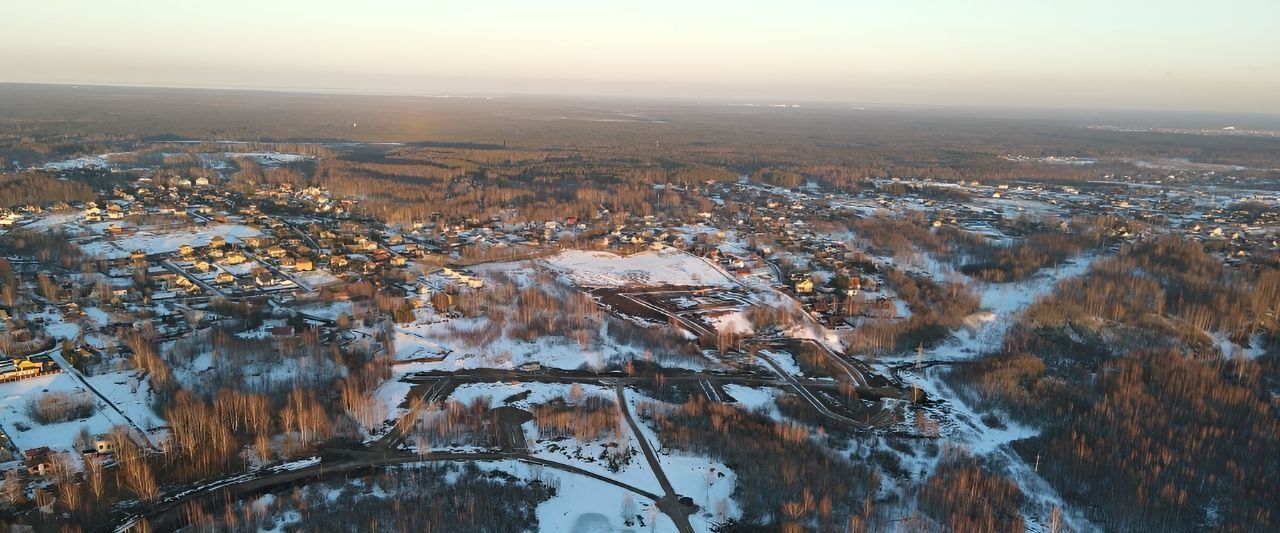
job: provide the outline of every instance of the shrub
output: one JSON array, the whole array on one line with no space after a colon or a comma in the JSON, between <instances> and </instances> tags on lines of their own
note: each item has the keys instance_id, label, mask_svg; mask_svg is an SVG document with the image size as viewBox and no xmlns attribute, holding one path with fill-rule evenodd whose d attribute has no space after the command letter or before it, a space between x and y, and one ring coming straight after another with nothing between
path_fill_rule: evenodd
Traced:
<instances>
[{"instance_id":1,"label":"shrub","mask_svg":"<svg viewBox=\"0 0 1280 533\"><path fill-rule=\"evenodd\" d=\"M92 396L85 392L71 393L60 391L56 391L43 394L36 398L29 400L26 407L28 416L42 424L51 424L86 418L95 413L96 404Z\"/></svg>"}]
</instances>

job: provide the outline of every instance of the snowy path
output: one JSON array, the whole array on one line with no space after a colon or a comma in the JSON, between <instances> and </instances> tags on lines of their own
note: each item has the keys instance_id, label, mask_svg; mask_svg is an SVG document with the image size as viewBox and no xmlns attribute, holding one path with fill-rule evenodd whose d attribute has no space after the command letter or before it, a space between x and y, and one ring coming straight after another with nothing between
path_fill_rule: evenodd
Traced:
<instances>
[{"instance_id":1,"label":"snowy path","mask_svg":"<svg viewBox=\"0 0 1280 533\"><path fill-rule=\"evenodd\" d=\"M1027 507L1034 511L1026 516L1028 531L1046 531L1049 514L1054 507L1062 508L1063 522L1074 531L1096 531L1101 529L1088 521L1080 511L1069 506L1058 493L1012 450L1010 442L1038 435L1039 431L1005 419L1001 428L993 428L984 422L981 415L968 405L941 379L942 371L924 372L922 376L911 369L902 373L905 382L920 388L930 397L945 401L950 409L950 418L955 422L944 431L944 437L966 444L973 455L992 457L1005 468L1004 474L1016 482L1028 501ZM1059 281L1084 274L1099 255L1082 255L1071 262L1037 274L1029 280L1006 284L984 284L981 288L982 308L989 313L974 331L958 331L940 345L925 352L924 362L954 362L969 361L1000 349L1007 332L1024 310L1040 298L1052 292ZM914 354L879 359L875 364L888 374L894 366L907 367L916 360Z\"/></svg>"},{"instance_id":2,"label":"snowy path","mask_svg":"<svg viewBox=\"0 0 1280 533\"><path fill-rule=\"evenodd\" d=\"M1099 256L1087 255L1048 271L1042 271L1026 281L1003 284L985 283L977 286L980 293L982 310L990 314L976 318L980 321L976 330L959 330L941 344L926 352L926 361L951 361L970 360L1000 348L1009 329L1016 321L1018 315L1037 300L1051 293L1060 281L1084 274ZM889 366L915 361L915 353L880 358L876 364Z\"/></svg>"}]
</instances>

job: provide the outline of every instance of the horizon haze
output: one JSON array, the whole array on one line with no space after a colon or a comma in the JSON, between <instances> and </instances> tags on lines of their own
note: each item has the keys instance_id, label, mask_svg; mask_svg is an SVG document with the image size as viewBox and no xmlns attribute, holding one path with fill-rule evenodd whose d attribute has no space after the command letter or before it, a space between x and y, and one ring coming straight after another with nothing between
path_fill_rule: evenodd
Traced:
<instances>
[{"instance_id":1,"label":"horizon haze","mask_svg":"<svg viewBox=\"0 0 1280 533\"><path fill-rule=\"evenodd\" d=\"M1230 0L1208 9L1191 2L1076 2L1069 6L986 0L976 4L930 0L878 5L821 1L785 5L765 2L663 2L598 4L570 0L548 2L418 3L384 0L356 9L328 2L279 2L263 5L234 0L217 7L134 0L108 5L94 2L13 2L0 9L9 26L0 43L11 55L0 82L245 89L404 95L574 95L689 98L748 103L804 102L1280 113L1279 35L1271 25L1280 18L1280 4L1258 0Z\"/></svg>"}]
</instances>

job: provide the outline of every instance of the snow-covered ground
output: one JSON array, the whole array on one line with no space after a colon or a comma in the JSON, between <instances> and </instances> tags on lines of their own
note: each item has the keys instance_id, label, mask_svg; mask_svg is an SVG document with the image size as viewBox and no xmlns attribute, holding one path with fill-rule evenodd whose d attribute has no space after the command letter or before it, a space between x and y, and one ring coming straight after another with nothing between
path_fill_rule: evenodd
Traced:
<instances>
[{"instance_id":1,"label":"snow-covered ground","mask_svg":"<svg viewBox=\"0 0 1280 533\"><path fill-rule=\"evenodd\" d=\"M673 523L657 509L653 501L617 486L592 478L516 461L494 461L476 463L482 469L506 472L526 480L541 479L558 479L558 489L555 496L539 505L536 512L539 522L538 530L575 533L586 533L624 531L649 531L668 533L677 531ZM644 518L647 527L641 527L637 524L627 528L620 516L625 501L629 498L635 505L635 511Z\"/></svg>"},{"instance_id":2,"label":"snow-covered ground","mask_svg":"<svg viewBox=\"0 0 1280 533\"><path fill-rule=\"evenodd\" d=\"M1067 525L1075 531L1090 531L1098 529L1077 510L1071 507L1008 446L1010 442L1038 435L1039 430L1018 424L1005 417L994 427L990 425L941 379L942 370L932 370L920 375L910 372L903 373L904 380L924 391L929 397L945 401L948 407L947 421L941 428L943 438L966 447L974 455L992 458L1005 469L1004 474L1016 482L1028 499L1026 519L1033 530L1039 530L1054 506L1061 508ZM1008 330L1016 321L1019 314L1038 299L1052 292L1059 281L1084 274L1097 256L1087 254L1054 269L1042 271L1026 281L1004 284L984 284L979 287L983 311L967 320L967 325L938 346L926 352L925 359L932 361L969 360L999 349ZM891 366L914 360L915 354L904 354L899 356L882 358L874 363L878 371L887 375ZM936 457L916 466L916 471L932 471Z\"/></svg>"},{"instance_id":3,"label":"snow-covered ground","mask_svg":"<svg viewBox=\"0 0 1280 533\"><path fill-rule=\"evenodd\" d=\"M527 396L506 404L523 409L527 409L536 404L545 403L556 398L566 398L572 395L572 386L567 384L527 382L515 382L513 383L479 383L459 385L451 397L460 401L467 400L480 396L490 396L496 405L509 397L529 392ZM584 397L591 396L613 397L612 390L601 386L593 385L581 385L578 389Z\"/></svg>"},{"instance_id":4,"label":"snow-covered ground","mask_svg":"<svg viewBox=\"0 0 1280 533\"><path fill-rule=\"evenodd\" d=\"M1024 281L1003 284L985 283L976 285L981 301L981 311L967 318L966 327L957 331L946 341L926 354L928 360L951 360L970 359L999 348L1007 332L1021 312L1037 300L1051 293L1059 281L1085 274L1097 256L1093 255L1082 255L1067 263L1051 269L1044 270ZM886 361L900 362L914 358L914 353L896 358L887 358Z\"/></svg>"},{"instance_id":5,"label":"snow-covered ground","mask_svg":"<svg viewBox=\"0 0 1280 533\"><path fill-rule=\"evenodd\" d=\"M419 310L421 319L415 323L397 325L395 341L396 360L407 361L446 354L442 361L414 363L411 371L434 370L455 370L477 368L514 368L527 363L537 363L544 367L572 370L585 367L599 369L611 363L650 357L636 346L617 343L608 333L608 324L602 326L600 340L586 347L570 339L562 337L545 337L529 342L498 335L477 346L471 346L459 340L454 331L484 331L491 327L487 318L463 318L446 320L438 316L431 316ZM700 370L706 366L701 360L683 360L679 361L663 361L666 365Z\"/></svg>"},{"instance_id":6,"label":"snow-covered ground","mask_svg":"<svg viewBox=\"0 0 1280 533\"><path fill-rule=\"evenodd\" d=\"M314 270L310 271L290 271L290 273L297 281L301 285L309 289L315 289L319 287L337 282L338 278L329 272L321 270Z\"/></svg>"},{"instance_id":7,"label":"snow-covered ground","mask_svg":"<svg viewBox=\"0 0 1280 533\"><path fill-rule=\"evenodd\" d=\"M82 427L92 435L106 434L115 426L131 427L127 421L88 390L72 374L60 373L4 383L0 383L0 425L20 450L44 447L64 451L75 452L73 444ZM62 392L92 399L96 406L94 414L84 419L44 425L32 420L27 413L28 402L39 398L47 392Z\"/></svg>"},{"instance_id":8,"label":"snow-covered ground","mask_svg":"<svg viewBox=\"0 0 1280 533\"><path fill-rule=\"evenodd\" d=\"M1249 338L1247 346L1240 345L1231 340L1230 336L1221 332L1212 332L1210 335L1218 346L1224 357L1228 358L1243 357L1247 359L1255 359L1264 354L1267 350L1263 347L1264 337L1260 334L1256 334Z\"/></svg>"},{"instance_id":9,"label":"snow-covered ground","mask_svg":"<svg viewBox=\"0 0 1280 533\"><path fill-rule=\"evenodd\" d=\"M46 214L35 220L25 227L29 229L41 229L41 230L54 228L67 229L68 234L75 235L79 233L76 229L66 227L77 222L83 217L82 211L77 210Z\"/></svg>"},{"instance_id":10,"label":"snow-covered ground","mask_svg":"<svg viewBox=\"0 0 1280 533\"><path fill-rule=\"evenodd\" d=\"M209 226L178 229L152 230L143 229L134 234L115 239L102 239L91 242L80 244L80 248L88 256L115 259L128 257L134 251L140 250L148 254L175 252L181 245L206 246L214 236L222 236L229 242L236 242L243 238L262 234L259 230L245 225L233 224L215 224Z\"/></svg>"},{"instance_id":11,"label":"snow-covered ground","mask_svg":"<svg viewBox=\"0 0 1280 533\"><path fill-rule=\"evenodd\" d=\"M31 378L0 384L0 425L20 449L46 446L56 450L73 451L73 439L83 426L92 435L104 434L116 426L143 432L139 437L141 445L154 446L163 440L165 423L150 407L150 383L133 370L118 370L85 377L64 359L58 349L43 352L52 358L63 371L62 373ZM31 419L27 412L27 403L45 393L59 391L92 399L96 407L94 414L82 420L43 425ZM81 332L80 324L65 322L60 314L52 312L34 314L45 320L45 332L56 339L75 339ZM86 313L92 323L106 317L100 310L90 308L98 313ZM89 342L102 340L96 333L85 336Z\"/></svg>"},{"instance_id":12,"label":"snow-covered ground","mask_svg":"<svg viewBox=\"0 0 1280 533\"><path fill-rule=\"evenodd\" d=\"M798 377L803 377L804 373L800 367L796 362L793 355L788 352L777 350L761 350L760 353L771 360L786 373Z\"/></svg>"},{"instance_id":13,"label":"snow-covered ground","mask_svg":"<svg viewBox=\"0 0 1280 533\"><path fill-rule=\"evenodd\" d=\"M553 269L563 273L578 285L611 287L655 285L698 286L726 286L737 285L733 278L702 259L674 249L665 249L657 251L648 251L626 256L621 256L609 252L570 250L545 259L546 263Z\"/></svg>"},{"instance_id":14,"label":"snow-covered ground","mask_svg":"<svg viewBox=\"0 0 1280 533\"><path fill-rule=\"evenodd\" d=\"M317 301L300 305L293 307L299 312L307 315L335 321L340 315L351 315L353 307L352 303L347 301L331 302L321 302Z\"/></svg>"},{"instance_id":15,"label":"snow-covered ground","mask_svg":"<svg viewBox=\"0 0 1280 533\"><path fill-rule=\"evenodd\" d=\"M1024 516L1031 531L1045 531L1044 526L1054 506L1062 509L1064 522L1072 530L1081 532L1098 530L1079 510L1067 504L1064 499L1008 446L1014 441L1038 435L1040 430L1023 426L1002 416L1001 427L993 427L985 422L982 417L955 394L934 372L924 379L914 376L907 380L933 398L947 400L950 423L943 427L941 435L951 443L965 447L975 456L991 458L995 467L1005 469L1001 473L1014 481L1025 496ZM934 458L924 470L931 472L936 463Z\"/></svg>"},{"instance_id":16,"label":"snow-covered ground","mask_svg":"<svg viewBox=\"0 0 1280 533\"><path fill-rule=\"evenodd\" d=\"M717 331L721 333L742 334L750 334L755 330L742 311L734 311L724 314L711 317L710 320L715 326Z\"/></svg>"},{"instance_id":17,"label":"snow-covered ground","mask_svg":"<svg viewBox=\"0 0 1280 533\"><path fill-rule=\"evenodd\" d=\"M647 439L657 453L658 462L677 494L693 499L702 511L689 517L696 531L709 531L711 524L742 516L742 510L732 496L736 482L736 474L726 465L702 456L693 455L680 450L660 448L657 432L641 417L637 415L636 422L642 434L640 438ZM640 404L657 401L647 396L629 389L626 398L630 411L635 415Z\"/></svg>"},{"instance_id":18,"label":"snow-covered ground","mask_svg":"<svg viewBox=\"0 0 1280 533\"><path fill-rule=\"evenodd\" d=\"M568 464L605 476L654 493L661 493L661 488L642 453L640 445L625 424L621 424L622 416L620 410L617 414L621 430L619 434L609 434L598 440L580 442L572 438L551 439L540 434L536 421L526 422L522 428L529 443L530 454L537 457ZM555 398L572 398L575 391L583 396L607 397L612 400L615 396L612 389L596 385L580 385L576 389L569 385L557 384L520 383L516 384L481 384L460 386L453 395L454 399L473 398L473 389L515 394L526 391L530 392L529 397L507 404L527 410L534 404L546 403ZM610 470L607 460L602 458L611 451L631 450L629 457L616 472ZM494 397L494 405L498 404L503 398L501 395Z\"/></svg>"},{"instance_id":19,"label":"snow-covered ground","mask_svg":"<svg viewBox=\"0 0 1280 533\"><path fill-rule=\"evenodd\" d=\"M112 156L123 155L127 153L106 153L104 154L83 156L71 159L47 163L42 166L43 169L48 170L61 171L90 168L105 169L114 166L111 160Z\"/></svg>"},{"instance_id":20,"label":"snow-covered ground","mask_svg":"<svg viewBox=\"0 0 1280 533\"><path fill-rule=\"evenodd\" d=\"M766 412L776 420L783 420L782 416L776 405L776 398L782 394L778 388L764 387L759 388L727 383L722 385L723 389L737 402L740 408L749 411L759 411Z\"/></svg>"},{"instance_id":21,"label":"snow-covered ground","mask_svg":"<svg viewBox=\"0 0 1280 533\"><path fill-rule=\"evenodd\" d=\"M651 500L620 487L587 477L518 461L487 461L477 463L483 469L504 471L526 480L554 478L560 487L556 496L538 507L539 531L627 531L620 515L625 500L630 499L647 526L631 525L634 531L648 530L654 524L654 531L676 531L673 523L655 508ZM580 468L656 494L661 494L661 488L628 425L622 425L622 435L584 443L571 439L539 439L536 423L531 420L522 426L533 456ZM692 498L704 511L691 517L696 530L705 532L713 522L741 516L741 510L731 498L737 476L724 465L706 458L665 451L659 455L660 464L678 493ZM503 404L529 410L533 405L573 395L574 386L562 384L521 383L470 383L459 385L449 398L466 404L486 396L494 407ZM413 385L388 380L375 394L391 408L389 419L403 414L404 409L395 409ZM617 472L610 471L605 461L598 459L609 446L630 446L634 452L629 461ZM616 397L609 387L583 385L576 388L584 396ZM639 420L643 436L656 446L657 441L652 429ZM653 401L630 391L627 399L633 411L637 402ZM744 387L740 393L755 404L765 401Z\"/></svg>"},{"instance_id":22,"label":"snow-covered ground","mask_svg":"<svg viewBox=\"0 0 1280 533\"><path fill-rule=\"evenodd\" d=\"M660 495L662 489L629 430L624 425L623 435L610 437L609 439L581 443L572 438L534 440L530 443L529 450L532 456L571 465ZM616 472L610 470L606 460L600 458L604 455L619 448L626 449L627 445L632 452L626 463L621 465ZM524 425L525 435L533 437L538 435L536 423L531 421Z\"/></svg>"},{"instance_id":23,"label":"snow-covered ground","mask_svg":"<svg viewBox=\"0 0 1280 533\"><path fill-rule=\"evenodd\" d=\"M302 161L308 159L308 156L276 152L225 152L224 156L230 158L247 158L252 159L259 164L269 166Z\"/></svg>"},{"instance_id":24,"label":"snow-covered ground","mask_svg":"<svg viewBox=\"0 0 1280 533\"><path fill-rule=\"evenodd\" d=\"M149 379L142 378L139 371L126 371L105 373L91 376L85 376L85 380L99 393L107 399L142 430L150 432L159 431L166 423L150 408L151 390Z\"/></svg>"}]
</instances>

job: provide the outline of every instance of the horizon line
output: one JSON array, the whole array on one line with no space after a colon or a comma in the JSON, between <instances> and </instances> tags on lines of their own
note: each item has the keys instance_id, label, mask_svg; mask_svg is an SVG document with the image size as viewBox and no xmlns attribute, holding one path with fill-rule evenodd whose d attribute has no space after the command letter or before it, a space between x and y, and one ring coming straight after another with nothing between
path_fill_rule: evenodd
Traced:
<instances>
[{"instance_id":1,"label":"horizon line","mask_svg":"<svg viewBox=\"0 0 1280 533\"><path fill-rule=\"evenodd\" d=\"M1280 112L1260 111L1230 111L1195 109L1141 108L1118 106L1068 107L1041 104L1005 105L974 103L886 102L795 98L738 98L727 96L692 96L668 94L648 94L570 93L535 91L525 92L447 92L438 93L396 90L379 91L353 88L300 87L139 83L10 81L0 80L0 85L22 86L36 86L173 90L197 90L231 92L364 97L405 97L476 100L483 99L557 98L564 99L601 99L649 102L674 101L698 104L756 106L815 106L819 108L843 108L847 110L887 111L912 109L1067 112L1073 113L1120 112L1140 113L1239 116L1273 118L1280 118Z\"/></svg>"}]
</instances>

